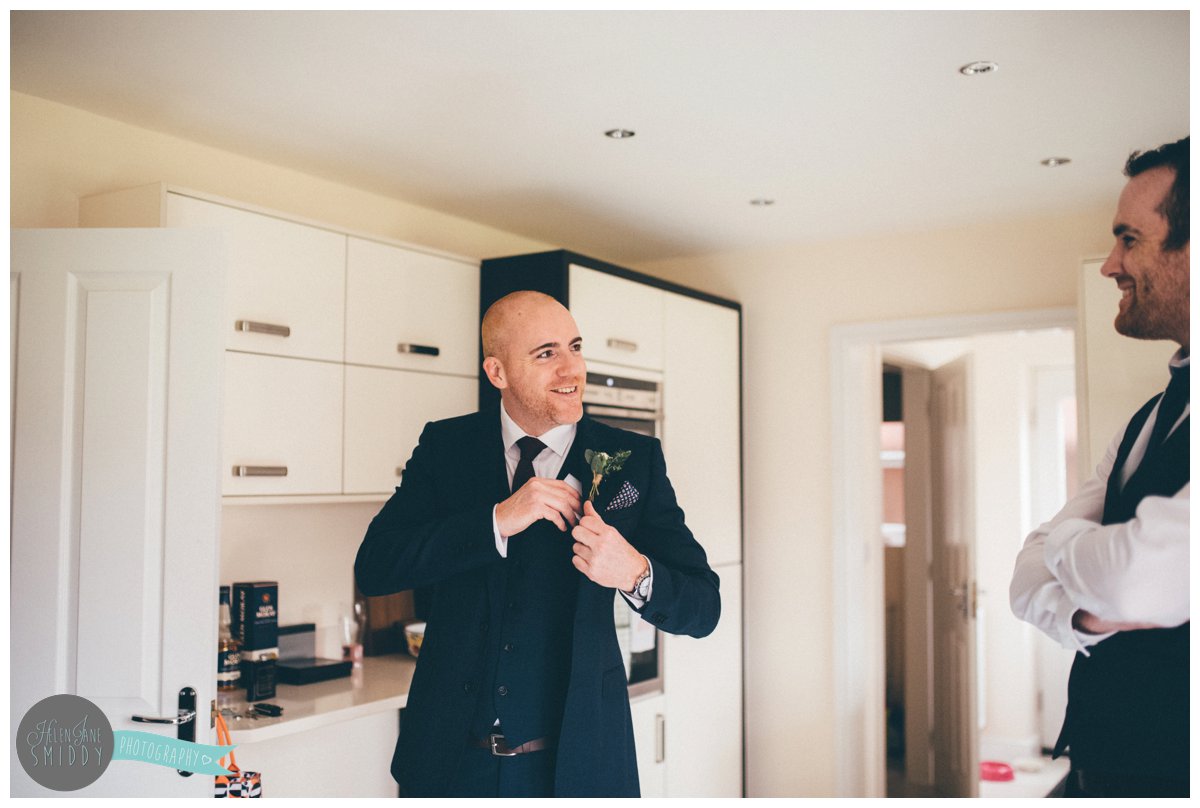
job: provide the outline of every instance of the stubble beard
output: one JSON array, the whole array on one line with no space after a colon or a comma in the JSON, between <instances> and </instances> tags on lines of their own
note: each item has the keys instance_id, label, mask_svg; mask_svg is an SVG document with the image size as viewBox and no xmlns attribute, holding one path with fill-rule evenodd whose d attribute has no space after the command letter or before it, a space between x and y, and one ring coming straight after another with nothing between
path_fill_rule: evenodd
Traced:
<instances>
[{"instance_id":1,"label":"stubble beard","mask_svg":"<svg viewBox=\"0 0 1200 808\"><path fill-rule=\"evenodd\" d=\"M1160 259L1160 264L1153 276L1158 280L1151 282L1144 278L1136 282L1128 298L1122 301L1114 322L1115 331L1125 336L1145 340L1172 340L1185 344L1189 343L1190 313L1190 265L1184 253L1166 253Z\"/></svg>"}]
</instances>

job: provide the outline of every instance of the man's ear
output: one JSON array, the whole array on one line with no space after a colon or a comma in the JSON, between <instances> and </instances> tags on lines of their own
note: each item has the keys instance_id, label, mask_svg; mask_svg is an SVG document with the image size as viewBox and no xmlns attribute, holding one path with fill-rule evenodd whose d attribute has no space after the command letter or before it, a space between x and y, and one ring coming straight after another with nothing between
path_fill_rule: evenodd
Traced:
<instances>
[{"instance_id":1,"label":"man's ear","mask_svg":"<svg viewBox=\"0 0 1200 808\"><path fill-rule=\"evenodd\" d=\"M482 367L490 383L497 389L505 389L508 385L502 364L499 359L493 356L489 356L484 359Z\"/></svg>"}]
</instances>

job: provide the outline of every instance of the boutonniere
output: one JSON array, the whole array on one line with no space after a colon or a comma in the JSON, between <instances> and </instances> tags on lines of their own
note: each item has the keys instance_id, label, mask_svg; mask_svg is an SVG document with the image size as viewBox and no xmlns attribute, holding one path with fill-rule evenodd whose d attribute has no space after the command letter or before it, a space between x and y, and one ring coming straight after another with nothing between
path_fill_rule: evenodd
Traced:
<instances>
[{"instance_id":1,"label":"boutonniere","mask_svg":"<svg viewBox=\"0 0 1200 808\"><path fill-rule=\"evenodd\" d=\"M599 486L605 475L611 474L620 471L625 461L631 454L631 450L621 450L612 455L602 452L597 452L589 449L584 451L584 459L589 465L592 472L592 483L587 501L592 502L597 494Z\"/></svg>"}]
</instances>

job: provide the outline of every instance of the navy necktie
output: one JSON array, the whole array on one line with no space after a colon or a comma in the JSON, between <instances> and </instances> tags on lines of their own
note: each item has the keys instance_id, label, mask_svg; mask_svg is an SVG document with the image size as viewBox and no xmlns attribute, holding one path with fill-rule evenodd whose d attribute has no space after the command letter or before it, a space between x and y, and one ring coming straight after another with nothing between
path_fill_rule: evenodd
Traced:
<instances>
[{"instance_id":1,"label":"navy necktie","mask_svg":"<svg viewBox=\"0 0 1200 808\"><path fill-rule=\"evenodd\" d=\"M1190 377L1190 365L1179 367L1170 367L1171 379L1160 402L1155 422L1146 451L1147 455L1157 450L1165 441L1169 433L1190 401L1189 383Z\"/></svg>"},{"instance_id":2,"label":"navy necktie","mask_svg":"<svg viewBox=\"0 0 1200 808\"><path fill-rule=\"evenodd\" d=\"M516 441L520 451L520 457L514 473L511 490L514 494L530 479L534 476L533 460L546 446L537 438L526 436Z\"/></svg>"}]
</instances>

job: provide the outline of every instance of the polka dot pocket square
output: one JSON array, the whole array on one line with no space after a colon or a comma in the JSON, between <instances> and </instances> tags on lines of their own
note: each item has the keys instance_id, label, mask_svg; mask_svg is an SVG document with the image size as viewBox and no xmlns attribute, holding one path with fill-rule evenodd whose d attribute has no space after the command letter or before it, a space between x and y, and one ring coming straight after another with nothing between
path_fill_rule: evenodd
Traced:
<instances>
[{"instance_id":1,"label":"polka dot pocket square","mask_svg":"<svg viewBox=\"0 0 1200 808\"><path fill-rule=\"evenodd\" d=\"M621 488L605 509L605 513L629 508L637 502L639 498L639 492L628 481L624 481Z\"/></svg>"}]
</instances>

